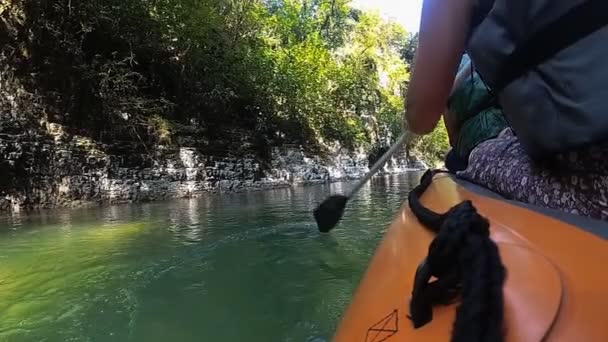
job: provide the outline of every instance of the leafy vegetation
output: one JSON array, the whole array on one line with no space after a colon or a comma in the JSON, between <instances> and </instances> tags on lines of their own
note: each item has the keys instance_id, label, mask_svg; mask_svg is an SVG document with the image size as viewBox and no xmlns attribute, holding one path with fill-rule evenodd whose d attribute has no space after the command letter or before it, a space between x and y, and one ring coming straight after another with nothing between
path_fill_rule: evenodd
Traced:
<instances>
[{"instance_id":1,"label":"leafy vegetation","mask_svg":"<svg viewBox=\"0 0 608 342\"><path fill-rule=\"evenodd\" d=\"M449 149L449 141L446 127L442 120L436 129L431 134L421 137L416 138L415 140L411 142L413 150L417 153L419 158L420 158L432 166L445 159L446 153Z\"/></svg>"},{"instance_id":2,"label":"leafy vegetation","mask_svg":"<svg viewBox=\"0 0 608 342\"><path fill-rule=\"evenodd\" d=\"M417 36L409 35L397 24L382 20L378 15L353 9L349 0L117 0L92 1L17 0L0 9L0 48L0 62L13 66L15 75L26 80L29 91L39 95L45 109L38 114L46 120L57 122L101 140L134 139L150 146L171 144L180 127L193 125L209 144L233 135L241 136L259 151L280 143L299 143L313 149L335 141L350 147L376 144L399 133L410 64L414 53ZM439 140L421 144L425 151L436 147Z\"/></svg>"}]
</instances>

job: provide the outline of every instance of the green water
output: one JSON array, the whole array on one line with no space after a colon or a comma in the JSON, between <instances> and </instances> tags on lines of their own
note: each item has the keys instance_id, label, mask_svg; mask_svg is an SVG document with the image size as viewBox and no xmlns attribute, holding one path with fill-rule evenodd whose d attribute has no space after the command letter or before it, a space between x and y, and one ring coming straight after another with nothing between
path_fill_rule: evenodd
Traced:
<instances>
[{"instance_id":1,"label":"green water","mask_svg":"<svg viewBox=\"0 0 608 342\"><path fill-rule=\"evenodd\" d=\"M310 210L326 196L329 190L341 192L354 184L346 183L254 193L210 196L198 199L82 210L49 211L35 214L0 217L0 341L265 341L327 341L331 336L379 240L407 192L420 175L412 174L374 179L350 205L341 226L330 235L318 234Z\"/></svg>"}]
</instances>

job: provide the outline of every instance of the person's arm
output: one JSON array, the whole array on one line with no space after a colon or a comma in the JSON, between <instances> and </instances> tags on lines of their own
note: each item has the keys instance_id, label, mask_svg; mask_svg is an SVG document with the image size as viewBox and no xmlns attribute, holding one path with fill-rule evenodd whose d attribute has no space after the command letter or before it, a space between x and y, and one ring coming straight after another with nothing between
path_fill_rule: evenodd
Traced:
<instances>
[{"instance_id":1,"label":"person's arm","mask_svg":"<svg viewBox=\"0 0 608 342\"><path fill-rule=\"evenodd\" d=\"M414 63L413 72L407 95L405 118L409 130L417 134L428 134L435 128L445 108L445 105L454 83L455 74L461 57L465 47L465 41L470 25L474 0L424 0L419 37L419 44Z\"/></svg>"}]
</instances>

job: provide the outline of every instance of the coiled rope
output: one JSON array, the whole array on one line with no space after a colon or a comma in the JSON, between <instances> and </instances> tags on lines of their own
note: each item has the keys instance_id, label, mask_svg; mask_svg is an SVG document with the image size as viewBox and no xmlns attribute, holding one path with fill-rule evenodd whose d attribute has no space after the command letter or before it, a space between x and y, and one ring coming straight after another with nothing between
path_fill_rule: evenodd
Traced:
<instances>
[{"instance_id":1,"label":"coiled rope","mask_svg":"<svg viewBox=\"0 0 608 342\"><path fill-rule=\"evenodd\" d=\"M410 317L415 328L419 328L432 321L432 306L441 304L446 305L460 298L451 338L451 342L504 342L503 321L503 288L506 272L501 260L497 246L490 238L489 221L479 214L471 201L464 201L443 214L436 213L423 206L419 199L433 181L434 175L442 171L429 171L422 176L421 184L410 193L408 199L410 208L419 221L436 235L429 248L428 255L417 269L410 306Z\"/></svg>"}]
</instances>

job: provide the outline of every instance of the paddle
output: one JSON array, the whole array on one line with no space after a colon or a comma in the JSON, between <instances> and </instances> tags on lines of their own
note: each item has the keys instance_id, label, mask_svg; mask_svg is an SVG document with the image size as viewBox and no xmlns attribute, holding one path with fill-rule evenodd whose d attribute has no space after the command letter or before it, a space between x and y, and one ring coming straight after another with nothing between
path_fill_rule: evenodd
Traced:
<instances>
[{"instance_id":1,"label":"paddle","mask_svg":"<svg viewBox=\"0 0 608 342\"><path fill-rule=\"evenodd\" d=\"M396 151L405 143L406 137L406 133L403 133L395 143L391 147L373 166L363 179L361 179L349 193L345 195L333 195L329 197L314 210L314 217L317 223L318 228L320 232L326 233L332 230L342 218L347 202L379 171L389 158L393 156Z\"/></svg>"}]
</instances>

